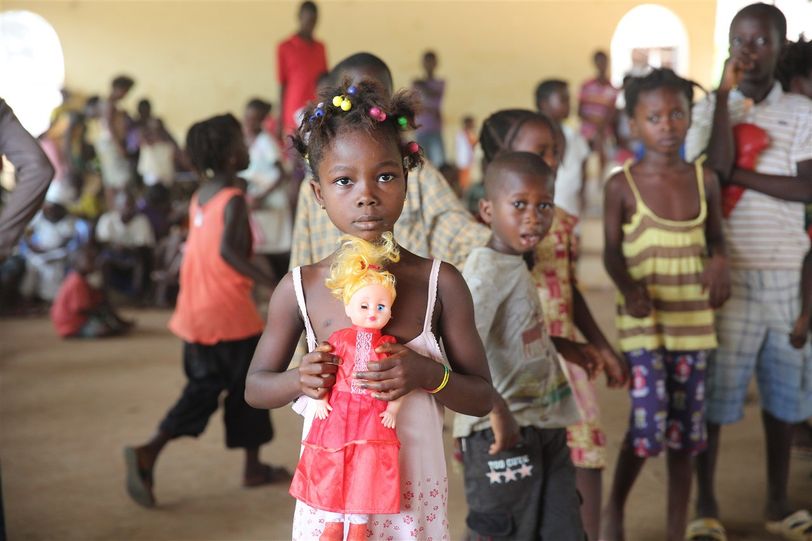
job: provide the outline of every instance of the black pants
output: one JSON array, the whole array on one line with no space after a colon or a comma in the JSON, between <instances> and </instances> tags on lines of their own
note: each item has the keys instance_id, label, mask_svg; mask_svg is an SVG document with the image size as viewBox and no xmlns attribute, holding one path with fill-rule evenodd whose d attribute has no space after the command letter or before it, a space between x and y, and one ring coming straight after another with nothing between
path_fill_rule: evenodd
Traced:
<instances>
[{"instance_id":1,"label":"black pants","mask_svg":"<svg viewBox=\"0 0 812 541\"><path fill-rule=\"evenodd\" d=\"M522 442L513 448L491 456L488 451L494 440L492 429L475 432L462 439L465 488L469 511L466 521L468 528L465 541L582 541L586 539L580 517L580 502L575 483L575 469L570 458L565 429L542 429L531 427L521 427Z\"/></svg>"},{"instance_id":2,"label":"black pants","mask_svg":"<svg viewBox=\"0 0 812 541\"><path fill-rule=\"evenodd\" d=\"M260 335L240 340L219 342L213 346L184 342L183 352L184 368L188 381L179 400L169 411L159 428L175 437L188 436L196 437L203 432L211 415L218 409L220 396L225 391L226 395L223 401L227 448L254 448L271 441L273 434L269 411L251 408L244 400L246 374Z\"/></svg>"}]
</instances>

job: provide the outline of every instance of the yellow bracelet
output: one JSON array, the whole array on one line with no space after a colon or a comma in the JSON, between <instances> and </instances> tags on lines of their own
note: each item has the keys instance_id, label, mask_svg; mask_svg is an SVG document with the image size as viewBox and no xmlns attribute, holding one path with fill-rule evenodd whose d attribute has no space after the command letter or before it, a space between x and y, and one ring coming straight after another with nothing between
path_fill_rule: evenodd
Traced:
<instances>
[{"instance_id":1,"label":"yellow bracelet","mask_svg":"<svg viewBox=\"0 0 812 541\"><path fill-rule=\"evenodd\" d=\"M435 394L439 392L445 388L449 381L450 377L450 370L448 366L444 364L442 364L444 371L443 378L439 386L432 390L427 390L427 392L431 394Z\"/></svg>"}]
</instances>

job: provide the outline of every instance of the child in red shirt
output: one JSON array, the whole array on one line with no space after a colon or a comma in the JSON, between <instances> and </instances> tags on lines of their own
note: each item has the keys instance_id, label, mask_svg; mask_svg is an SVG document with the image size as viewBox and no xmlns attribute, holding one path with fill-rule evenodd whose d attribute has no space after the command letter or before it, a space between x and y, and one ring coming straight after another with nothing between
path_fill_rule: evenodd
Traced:
<instances>
[{"instance_id":1,"label":"child in red shirt","mask_svg":"<svg viewBox=\"0 0 812 541\"><path fill-rule=\"evenodd\" d=\"M50 311L51 319L58 334L63 338L77 337L82 338L98 338L123 334L132 329L133 323L122 319L108 302L101 287L101 273L95 268L96 250L89 246L85 246L77 252L72 271L66 277L62 283Z\"/></svg>"}]
</instances>

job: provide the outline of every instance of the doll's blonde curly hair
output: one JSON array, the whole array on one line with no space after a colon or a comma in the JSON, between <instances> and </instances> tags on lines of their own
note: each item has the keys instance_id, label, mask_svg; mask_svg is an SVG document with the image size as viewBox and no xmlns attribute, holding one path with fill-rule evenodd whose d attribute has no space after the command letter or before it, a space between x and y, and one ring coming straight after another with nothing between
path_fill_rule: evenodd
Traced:
<instances>
[{"instance_id":1,"label":"doll's blonde curly hair","mask_svg":"<svg viewBox=\"0 0 812 541\"><path fill-rule=\"evenodd\" d=\"M342 244L337 253L330 269L330 276L324 283L331 291L334 296L341 300L346 305L357 291L367 286L376 284L385 287L392 295L393 302L396 296L394 275L384 269L387 264L397 262L400 258L399 249L391 232L387 232L382 235L380 242L374 243L355 237L347 235L342 237Z\"/></svg>"}]
</instances>

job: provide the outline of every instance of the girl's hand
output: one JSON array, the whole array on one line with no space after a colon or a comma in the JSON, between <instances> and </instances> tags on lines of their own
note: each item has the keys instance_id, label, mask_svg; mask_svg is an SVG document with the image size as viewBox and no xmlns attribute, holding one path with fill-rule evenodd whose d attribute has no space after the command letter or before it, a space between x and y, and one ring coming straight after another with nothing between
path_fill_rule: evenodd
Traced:
<instances>
[{"instance_id":1,"label":"girl's hand","mask_svg":"<svg viewBox=\"0 0 812 541\"><path fill-rule=\"evenodd\" d=\"M336 373L341 362L340 358L330 353L334 348L328 343L323 341L314 351L302 356L298 369L300 386L303 394L315 399L321 399L325 397L336 380Z\"/></svg>"},{"instance_id":2,"label":"girl's hand","mask_svg":"<svg viewBox=\"0 0 812 541\"><path fill-rule=\"evenodd\" d=\"M326 399L321 399L316 402L315 411L314 413L316 418L323 420L327 418L332 408Z\"/></svg>"},{"instance_id":3,"label":"girl's hand","mask_svg":"<svg viewBox=\"0 0 812 541\"><path fill-rule=\"evenodd\" d=\"M702 275L701 280L703 291L709 291L709 303L711 308L716 309L722 306L729 298L731 294L731 289L729 272L726 258L719 256L715 256L708 261Z\"/></svg>"},{"instance_id":4,"label":"girl's hand","mask_svg":"<svg viewBox=\"0 0 812 541\"><path fill-rule=\"evenodd\" d=\"M418 354L412 350L398 343L385 343L375 349L376 353L385 354L386 358L379 361L368 362L368 371L355 373L353 377L360 381L361 387L370 390L375 398L388 401L395 400L418 388L429 389L433 388L431 382L436 380L438 384L441 380L435 376L443 370L439 363Z\"/></svg>"},{"instance_id":5,"label":"girl's hand","mask_svg":"<svg viewBox=\"0 0 812 541\"><path fill-rule=\"evenodd\" d=\"M653 305L649 296L647 288L641 284L637 284L630 289L623 292L627 312L633 317L638 318L643 318L648 316L652 313Z\"/></svg>"},{"instance_id":6,"label":"girl's hand","mask_svg":"<svg viewBox=\"0 0 812 541\"><path fill-rule=\"evenodd\" d=\"M599 351L593 346L588 344L579 343L556 336L553 340L556 350L566 361L574 364L582 368L587 374L590 380L594 379L597 374L603 369L604 361L603 357Z\"/></svg>"},{"instance_id":7,"label":"girl's hand","mask_svg":"<svg viewBox=\"0 0 812 541\"><path fill-rule=\"evenodd\" d=\"M627 383L629 372L628 363L612 349L600 349L599 351L604 361L604 370L608 387L613 388L621 388Z\"/></svg>"}]
</instances>

